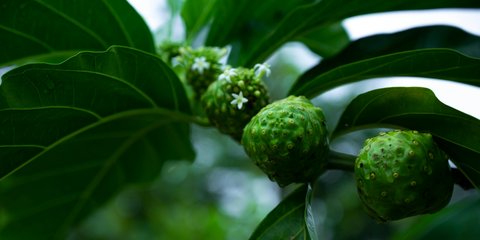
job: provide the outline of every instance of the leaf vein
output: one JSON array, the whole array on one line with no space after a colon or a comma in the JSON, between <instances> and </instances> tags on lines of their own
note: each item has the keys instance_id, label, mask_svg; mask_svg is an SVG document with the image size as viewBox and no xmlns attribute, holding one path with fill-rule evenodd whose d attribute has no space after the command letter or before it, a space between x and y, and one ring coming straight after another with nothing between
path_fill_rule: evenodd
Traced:
<instances>
[{"instance_id":1,"label":"leaf vein","mask_svg":"<svg viewBox=\"0 0 480 240\"><path fill-rule=\"evenodd\" d=\"M34 0L41 5L45 8L56 14L80 29L92 37L101 44L104 48L108 48L108 45L101 37L81 23L69 16L50 5L41 0Z\"/></svg>"}]
</instances>

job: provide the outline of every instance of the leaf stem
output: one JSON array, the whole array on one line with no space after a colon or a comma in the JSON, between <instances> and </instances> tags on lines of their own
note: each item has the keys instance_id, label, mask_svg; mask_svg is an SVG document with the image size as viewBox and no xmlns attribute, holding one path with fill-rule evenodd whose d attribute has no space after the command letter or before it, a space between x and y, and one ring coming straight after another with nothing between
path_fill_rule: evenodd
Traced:
<instances>
[{"instance_id":1,"label":"leaf stem","mask_svg":"<svg viewBox=\"0 0 480 240\"><path fill-rule=\"evenodd\" d=\"M328 158L327 168L330 169L334 169L348 171L354 172L354 163L357 156L343 153L330 150Z\"/></svg>"},{"instance_id":2,"label":"leaf stem","mask_svg":"<svg viewBox=\"0 0 480 240\"><path fill-rule=\"evenodd\" d=\"M182 122L193 123L199 125L199 126L210 127L212 126L208 119L208 118L195 115L192 115L177 111L174 111L162 109L161 111L164 112L166 112L166 114L175 119Z\"/></svg>"},{"instance_id":3,"label":"leaf stem","mask_svg":"<svg viewBox=\"0 0 480 240\"><path fill-rule=\"evenodd\" d=\"M192 122L200 126L206 127L210 127L212 126L208 119L204 117L203 117L195 116L197 117L193 117Z\"/></svg>"}]
</instances>

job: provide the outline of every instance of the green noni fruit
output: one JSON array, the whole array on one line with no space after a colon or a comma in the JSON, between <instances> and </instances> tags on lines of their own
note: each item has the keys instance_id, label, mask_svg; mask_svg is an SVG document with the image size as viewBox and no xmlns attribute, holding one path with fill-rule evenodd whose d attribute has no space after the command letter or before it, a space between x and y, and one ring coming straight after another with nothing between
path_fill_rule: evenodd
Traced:
<instances>
[{"instance_id":1,"label":"green noni fruit","mask_svg":"<svg viewBox=\"0 0 480 240\"><path fill-rule=\"evenodd\" d=\"M169 41L165 41L160 44L159 49L159 56L160 54L162 60L167 63L171 65L173 65L173 61L175 58L180 56L180 49L186 47L184 44L185 43Z\"/></svg>"},{"instance_id":2,"label":"green noni fruit","mask_svg":"<svg viewBox=\"0 0 480 240\"><path fill-rule=\"evenodd\" d=\"M325 170L326 162L326 157L329 151L327 131L323 112L319 107L315 107L309 100L304 97L289 96L289 97L272 103L263 108L257 115L255 115L245 128L242 143L246 152L258 167L265 172L270 179L277 182L282 187L294 182L299 183L313 181L317 177Z\"/></svg>"},{"instance_id":3,"label":"green noni fruit","mask_svg":"<svg viewBox=\"0 0 480 240\"><path fill-rule=\"evenodd\" d=\"M218 128L220 132L227 134L236 140L240 142L243 133L243 129L253 116L269 103L269 95L267 90L261 79L262 75L255 73L254 69L238 68L227 68L219 76L218 80L211 84L201 98L201 104L211 124Z\"/></svg>"},{"instance_id":4,"label":"green noni fruit","mask_svg":"<svg viewBox=\"0 0 480 240\"><path fill-rule=\"evenodd\" d=\"M226 49L214 47L202 47L195 49L188 47L181 47L179 51L180 56L176 57L176 61L185 67L186 71L185 77L187 82L192 88L196 99L200 99L203 94L210 84L215 81L222 72L223 65L220 61L223 56L227 53Z\"/></svg>"},{"instance_id":5,"label":"green noni fruit","mask_svg":"<svg viewBox=\"0 0 480 240\"><path fill-rule=\"evenodd\" d=\"M388 132L366 140L355 162L355 176L359 196L368 214L379 222L386 222L392 220L396 220L420 214L433 213L443 208L450 200L454 188L447 156L434 142L431 134L407 130L402 131L397 130Z\"/></svg>"}]
</instances>

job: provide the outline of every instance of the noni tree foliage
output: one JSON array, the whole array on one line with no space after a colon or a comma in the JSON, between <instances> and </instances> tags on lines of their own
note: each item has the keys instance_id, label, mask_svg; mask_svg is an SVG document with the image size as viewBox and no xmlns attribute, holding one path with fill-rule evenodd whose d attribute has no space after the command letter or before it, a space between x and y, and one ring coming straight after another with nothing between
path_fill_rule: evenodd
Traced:
<instances>
[{"instance_id":1,"label":"noni tree foliage","mask_svg":"<svg viewBox=\"0 0 480 240\"><path fill-rule=\"evenodd\" d=\"M455 184L463 189L480 188L480 120L444 104L428 88L414 87L379 88L357 95L343 110L339 119L333 119L310 100L334 88L372 78L399 76L421 77L480 86L480 38L453 27L428 26L351 41L341 23L345 18L379 12L452 8L480 8L479 0L414 0L395 1L373 0L274 1L232 0L181 0L181 16L187 32L183 41L156 43L143 18L124 0L69 1L65 0L1 0L0 5L0 67L10 69L1 77L0 94L0 239L67 239L81 223L129 186L147 186L157 179L166 161L194 161L196 155L190 133L193 125L216 129L245 149L244 159L281 187L295 188L251 232L250 239L321 239L315 199L317 192L327 188L317 178L334 169L349 172L358 194L354 199L364 207L363 214L379 222L380 229L395 221L423 216L422 221L434 223L436 218L455 218L457 223L468 222L468 211L479 212L477 201L449 205ZM274 100L265 82L274 68L267 60L288 42L300 42L323 58L317 65L301 74L282 97ZM355 156L331 147L331 143L364 129L372 129L380 135L361 140L362 149ZM422 236L420 228L413 228L411 236ZM327 129L326 121L333 121L334 128Z\"/></svg>"}]
</instances>

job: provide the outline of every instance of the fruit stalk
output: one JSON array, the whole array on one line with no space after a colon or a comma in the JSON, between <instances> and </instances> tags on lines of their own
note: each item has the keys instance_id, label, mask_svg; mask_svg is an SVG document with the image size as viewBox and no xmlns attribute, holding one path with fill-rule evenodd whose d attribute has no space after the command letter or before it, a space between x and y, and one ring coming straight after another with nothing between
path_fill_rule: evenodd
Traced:
<instances>
[{"instance_id":1,"label":"fruit stalk","mask_svg":"<svg viewBox=\"0 0 480 240\"><path fill-rule=\"evenodd\" d=\"M328 156L328 161L326 166L328 170L329 169L341 170L353 172L354 170L355 160L357 156L349 154L339 152L332 150L330 150Z\"/></svg>"}]
</instances>

